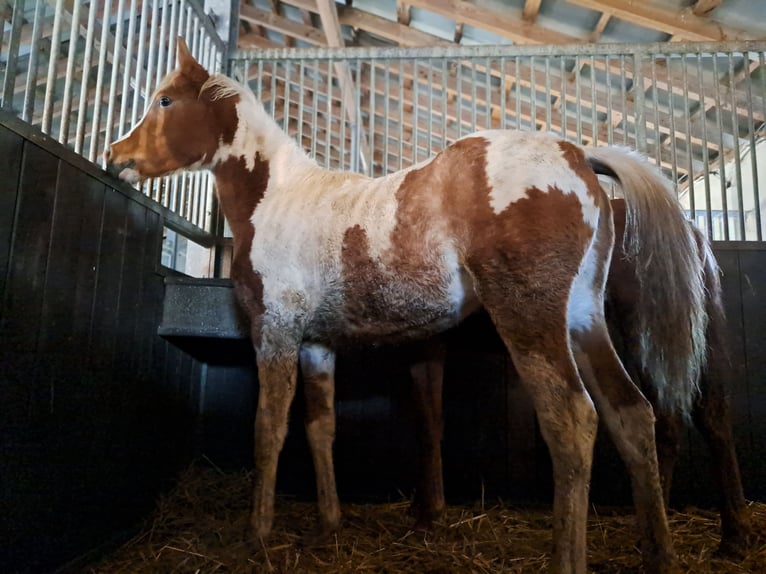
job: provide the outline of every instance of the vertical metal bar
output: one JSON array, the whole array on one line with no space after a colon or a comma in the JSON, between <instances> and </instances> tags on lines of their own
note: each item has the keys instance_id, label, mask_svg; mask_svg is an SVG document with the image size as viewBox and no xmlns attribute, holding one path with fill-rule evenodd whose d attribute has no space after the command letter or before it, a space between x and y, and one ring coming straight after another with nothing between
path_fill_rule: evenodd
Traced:
<instances>
[{"instance_id":1,"label":"vertical metal bar","mask_svg":"<svg viewBox=\"0 0 766 574\"><path fill-rule=\"evenodd\" d=\"M64 8L64 0L57 0L54 17L53 27L51 35L51 44L48 69L44 104L42 124L41 128L44 133L51 133L52 116L54 99L56 94L56 75L60 45L60 38L61 24Z\"/></svg>"},{"instance_id":2,"label":"vertical metal bar","mask_svg":"<svg viewBox=\"0 0 766 574\"><path fill-rule=\"evenodd\" d=\"M2 103L2 107L11 111L13 104L13 98L15 82L17 70L18 55L24 16L23 14L24 0L16 0L13 9L11 27L11 33L8 42L8 54L6 64L5 74L3 82Z\"/></svg>"},{"instance_id":3,"label":"vertical metal bar","mask_svg":"<svg viewBox=\"0 0 766 574\"><path fill-rule=\"evenodd\" d=\"M100 126L101 110L103 101L103 84L107 53L107 43L111 10L111 0L105 0L102 14L99 60L97 71L96 91L94 101L89 157L90 161L95 162L97 156L99 144Z\"/></svg>"},{"instance_id":4,"label":"vertical metal bar","mask_svg":"<svg viewBox=\"0 0 766 574\"><path fill-rule=\"evenodd\" d=\"M403 158L404 154L403 150L404 138L404 92L405 74L404 61L400 57L399 62L399 94L398 109L400 121L399 122L399 147L398 151L399 165L399 169L403 169Z\"/></svg>"},{"instance_id":5,"label":"vertical metal bar","mask_svg":"<svg viewBox=\"0 0 766 574\"><path fill-rule=\"evenodd\" d=\"M293 63L289 61L284 63L284 95L283 128L286 133L290 134L291 102L291 86L292 80L291 75L293 67Z\"/></svg>"},{"instance_id":6,"label":"vertical metal bar","mask_svg":"<svg viewBox=\"0 0 766 574\"><path fill-rule=\"evenodd\" d=\"M521 129L521 85L519 82L519 78L520 74L519 69L520 68L519 57L515 55L514 59L516 63L515 75L514 80L514 88L516 91L516 129L519 130Z\"/></svg>"},{"instance_id":7,"label":"vertical metal bar","mask_svg":"<svg viewBox=\"0 0 766 574\"><path fill-rule=\"evenodd\" d=\"M428 118L426 126L427 142L427 156L430 158L433 154L433 141L432 128L434 120L434 72L435 74L433 58L428 58L427 78L428 104ZM442 89L447 88L444 85Z\"/></svg>"},{"instance_id":8,"label":"vertical metal bar","mask_svg":"<svg viewBox=\"0 0 766 574\"><path fill-rule=\"evenodd\" d=\"M327 65L327 107L326 150L326 167L328 168L332 167L331 158L332 160L332 129L333 117L332 102L333 90L332 86L333 70L333 62L328 58Z\"/></svg>"},{"instance_id":9,"label":"vertical metal bar","mask_svg":"<svg viewBox=\"0 0 766 574\"><path fill-rule=\"evenodd\" d=\"M22 115L22 119L27 122L33 123L35 94L37 86L37 79L39 55L40 50L39 41L42 32L44 11L45 4L44 0L36 0L33 26L26 80ZM17 4L23 4L23 0L17 0Z\"/></svg>"},{"instance_id":10,"label":"vertical metal bar","mask_svg":"<svg viewBox=\"0 0 766 574\"><path fill-rule=\"evenodd\" d=\"M536 72L535 68L536 64L535 59L533 56L529 58L530 74L530 114L531 130L536 131L538 130L537 121L537 93Z\"/></svg>"},{"instance_id":11,"label":"vertical metal bar","mask_svg":"<svg viewBox=\"0 0 766 574\"><path fill-rule=\"evenodd\" d=\"M372 59L369 63L370 68L369 91L369 117L368 122L369 144L369 152L371 157L368 160L368 175L374 177L377 175L375 170L376 142L376 80L376 61Z\"/></svg>"},{"instance_id":12,"label":"vertical metal bar","mask_svg":"<svg viewBox=\"0 0 766 574\"><path fill-rule=\"evenodd\" d=\"M149 2L144 0L142 4L140 21L141 25L139 33L136 68L136 74L134 80L134 85L133 100L131 112L131 127L135 126L138 119L139 107L139 99L141 95L142 74L145 70L145 53L147 26L147 21L149 17ZM145 105L141 107L142 110L146 109L149 95L145 88L144 93Z\"/></svg>"},{"instance_id":13,"label":"vertical metal bar","mask_svg":"<svg viewBox=\"0 0 766 574\"><path fill-rule=\"evenodd\" d=\"M758 170L758 156L756 147L754 114L753 103L753 77L751 72L747 79L748 117L748 130L750 150L752 174L752 182L756 239L758 241L763 241L762 228L762 222L758 181L759 183ZM760 63L760 69L764 71L764 52L759 53ZM766 101L766 90L761 91L761 96ZM743 54L748 61L749 56L747 52ZM761 75L762 82L764 81L762 73Z\"/></svg>"},{"instance_id":14,"label":"vertical metal bar","mask_svg":"<svg viewBox=\"0 0 766 574\"><path fill-rule=\"evenodd\" d=\"M620 64L621 100L622 117L623 135L623 145L628 145L629 141L628 109L627 106L627 95L628 89L626 68L625 55L621 53L620 58ZM636 118L635 107L634 105L634 123ZM634 73L633 84L634 89L635 75Z\"/></svg>"},{"instance_id":15,"label":"vertical metal bar","mask_svg":"<svg viewBox=\"0 0 766 574\"><path fill-rule=\"evenodd\" d=\"M488 129L492 129L493 125L492 126L493 111L494 107L492 99L493 90L492 89L492 63L489 58L486 58L485 63L485 90L487 102L486 118L485 127Z\"/></svg>"},{"instance_id":16,"label":"vertical metal bar","mask_svg":"<svg viewBox=\"0 0 766 574\"><path fill-rule=\"evenodd\" d=\"M707 131L707 121L705 116L704 101L705 103L704 76L702 62L702 54L697 52L697 71L699 83L700 104L702 112L702 119L701 123L702 127L703 151L704 181L707 231L708 235L711 240L716 239L713 226L710 181L710 172L709 168L710 164Z\"/></svg>"},{"instance_id":17,"label":"vertical metal bar","mask_svg":"<svg viewBox=\"0 0 766 574\"><path fill-rule=\"evenodd\" d=\"M566 69L566 58L562 57L560 61L561 85L560 103L562 130L562 137L567 138L568 136L567 90L568 83L567 78L568 73Z\"/></svg>"},{"instance_id":18,"label":"vertical metal bar","mask_svg":"<svg viewBox=\"0 0 766 574\"><path fill-rule=\"evenodd\" d=\"M722 113L722 102L720 88L720 77L718 63L719 53L712 53L713 72L715 89L716 113L719 147L718 161L719 165L719 176L721 196L721 203L723 215L722 223L723 223L724 240L729 240L730 236L728 214L728 202L726 182L725 159L725 151L723 135L724 133Z\"/></svg>"},{"instance_id":19,"label":"vertical metal bar","mask_svg":"<svg viewBox=\"0 0 766 574\"><path fill-rule=\"evenodd\" d=\"M390 134L390 104L391 98L385 96L384 101L384 134L383 157L383 176L388 173L389 140ZM384 94L390 94L391 85L390 72L390 61L387 61L385 66L384 77Z\"/></svg>"},{"instance_id":20,"label":"vertical metal bar","mask_svg":"<svg viewBox=\"0 0 766 574\"><path fill-rule=\"evenodd\" d=\"M688 160L688 191L690 212L692 220L696 222L696 201L694 185L695 185L695 178L692 147L691 116L689 94L689 78L687 60L687 56L684 55L681 62L684 110L684 115L686 144Z\"/></svg>"},{"instance_id":21,"label":"vertical metal bar","mask_svg":"<svg viewBox=\"0 0 766 574\"><path fill-rule=\"evenodd\" d=\"M552 131L552 106L551 83L551 70L550 63L551 57L546 55L545 60L545 102L546 124L546 131Z\"/></svg>"},{"instance_id":22,"label":"vertical metal bar","mask_svg":"<svg viewBox=\"0 0 766 574\"><path fill-rule=\"evenodd\" d=\"M499 61L500 73L501 74L500 79L500 129L507 129L507 115L506 111L507 99L507 61L505 57L501 57Z\"/></svg>"},{"instance_id":23,"label":"vertical metal bar","mask_svg":"<svg viewBox=\"0 0 766 574\"><path fill-rule=\"evenodd\" d=\"M442 117L442 136L441 149L444 149L448 144L448 82L448 62L446 58L441 58L441 83L442 87L441 96L441 103L442 107L441 111Z\"/></svg>"},{"instance_id":24,"label":"vertical metal bar","mask_svg":"<svg viewBox=\"0 0 766 574\"><path fill-rule=\"evenodd\" d=\"M418 66L418 61L413 59L413 117L412 148L412 163L415 164L418 162L418 134L419 112L419 89Z\"/></svg>"},{"instance_id":25,"label":"vertical metal bar","mask_svg":"<svg viewBox=\"0 0 766 574\"><path fill-rule=\"evenodd\" d=\"M596 78L595 55L590 55L590 73L591 95L591 115L592 137L592 145L598 145L598 122Z\"/></svg>"},{"instance_id":26,"label":"vertical metal bar","mask_svg":"<svg viewBox=\"0 0 766 574\"><path fill-rule=\"evenodd\" d=\"M668 74L668 105L670 120L670 134L669 138L670 142L672 168L671 173L672 180L674 184L674 189L678 195L678 164L677 141L676 120L675 122L674 87L673 80L674 74ZM668 55L668 61L670 59Z\"/></svg>"},{"instance_id":27,"label":"vertical metal bar","mask_svg":"<svg viewBox=\"0 0 766 574\"><path fill-rule=\"evenodd\" d=\"M319 134L318 123L318 113L319 99L318 92L320 88L319 80L320 72L318 60L314 60L313 78L312 85L313 88L312 93L312 125L314 132L311 138L311 156L316 159L317 151L317 142ZM262 63L259 59L259 78L261 77L260 68ZM374 85L373 87L373 98L374 96ZM259 82L259 90L260 88L260 80Z\"/></svg>"},{"instance_id":28,"label":"vertical metal bar","mask_svg":"<svg viewBox=\"0 0 766 574\"><path fill-rule=\"evenodd\" d=\"M166 40L169 40L167 26L168 28L168 9L167 11L168 0L153 0L157 4L162 3L161 10L159 30L159 35L157 39L157 56L156 77L155 86L159 85L166 71L166 66L165 59L166 53L165 44Z\"/></svg>"},{"instance_id":29,"label":"vertical metal bar","mask_svg":"<svg viewBox=\"0 0 766 574\"><path fill-rule=\"evenodd\" d=\"M634 81L633 87L634 95L635 116L636 146L637 150L643 154L647 154L646 123L646 112L645 93L643 83L643 61L641 53L635 52L633 56L634 60L634 73L633 77Z\"/></svg>"},{"instance_id":30,"label":"vertical metal bar","mask_svg":"<svg viewBox=\"0 0 766 574\"><path fill-rule=\"evenodd\" d=\"M87 116L88 82L90 74L95 31L95 17L98 10L99 0L93 0L90 4L89 8L86 39L83 57L83 69L80 88L80 93L78 109L78 118L76 135L75 140L75 152L81 154L83 153Z\"/></svg>"},{"instance_id":31,"label":"vertical metal bar","mask_svg":"<svg viewBox=\"0 0 766 574\"><path fill-rule=\"evenodd\" d=\"M297 137L300 147L304 149L303 142L304 107L304 94L306 93L305 86L305 60L301 59L299 62L299 88L298 95L299 99L298 104L298 130Z\"/></svg>"},{"instance_id":32,"label":"vertical metal bar","mask_svg":"<svg viewBox=\"0 0 766 574\"><path fill-rule=\"evenodd\" d=\"M576 109L576 136L578 145L583 143L582 128L582 89L581 85L582 67L580 56L577 56L575 60L575 87Z\"/></svg>"},{"instance_id":33,"label":"vertical metal bar","mask_svg":"<svg viewBox=\"0 0 766 574\"><path fill-rule=\"evenodd\" d=\"M462 67L462 63L459 59L457 62L457 99L456 103L457 117L457 139L461 138L463 134L463 115L462 111L463 89L463 84L462 80L463 76Z\"/></svg>"},{"instance_id":34,"label":"vertical metal bar","mask_svg":"<svg viewBox=\"0 0 766 574\"><path fill-rule=\"evenodd\" d=\"M179 9L179 0L170 0L171 2L170 29L168 41L166 68L166 74L170 73L176 68L175 54L177 39L180 27L182 10Z\"/></svg>"},{"instance_id":35,"label":"vertical metal bar","mask_svg":"<svg viewBox=\"0 0 766 574\"><path fill-rule=\"evenodd\" d=\"M152 8L151 21L148 40L149 48L147 62L145 89L145 110L147 110L151 102L151 95L154 89L153 81L155 72L156 50L156 35L158 26L159 6L159 0L152 1Z\"/></svg>"},{"instance_id":36,"label":"vertical metal bar","mask_svg":"<svg viewBox=\"0 0 766 574\"><path fill-rule=\"evenodd\" d=\"M471 80L470 84L471 90L471 99L472 103L471 108L471 132L475 132L477 129L477 87L476 68L475 61L471 61Z\"/></svg>"},{"instance_id":37,"label":"vertical metal bar","mask_svg":"<svg viewBox=\"0 0 766 574\"><path fill-rule=\"evenodd\" d=\"M116 94L120 64L120 57L122 49L122 39L124 24L124 4L125 0L118 0L117 15L117 21L115 34L114 49L112 56L111 74L107 112L107 119L105 129L105 141L109 143L113 131L114 117L114 107L117 99Z\"/></svg>"},{"instance_id":38,"label":"vertical metal bar","mask_svg":"<svg viewBox=\"0 0 766 574\"><path fill-rule=\"evenodd\" d=\"M74 75L74 69L76 57L76 50L79 36L80 2L75 2L72 9L67 62L65 82L61 115L59 134L59 142L66 145L69 141L69 130L72 96L72 87Z\"/></svg>"},{"instance_id":39,"label":"vertical metal bar","mask_svg":"<svg viewBox=\"0 0 766 574\"><path fill-rule=\"evenodd\" d=\"M135 80L132 75L133 52L135 40L137 13L137 2L131 1L129 13L129 22L126 41L126 46L125 61L123 73L123 82L117 133L120 137L126 132L126 123L130 97L131 80ZM140 67L140 62L136 62L136 74ZM134 91L138 90L138 84L134 84Z\"/></svg>"},{"instance_id":40,"label":"vertical metal bar","mask_svg":"<svg viewBox=\"0 0 766 574\"><path fill-rule=\"evenodd\" d=\"M614 143L614 136L613 129L614 125L612 112L613 110L613 91L611 67L610 60L610 56L606 54L605 58L606 80L605 79L606 86L607 118L606 117L607 127L607 144L611 147Z\"/></svg>"},{"instance_id":41,"label":"vertical metal bar","mask_svg":"<svg viewBox=\"0 0 766 574\"><path fill-rule=\"evenodd\" d=\"M655 137L656 145L656 156L657 166L661 168L662 164L662 135L660 129L660 123L661 123L659 107L659 98L656 86L657 86L656 73L656 62L657 54L650 56L651 77L652 85L652 96L654 111Z\"/></svg>"},{"instance_id":42,"label":"vertical metal bar","mask_svg":"<svg viewBox=\"0 0 766 574\"><path fill-rule=\"evenodd\" d=\"M734 175L736 184L737 204L739 215L739 235L737 239L742 240L746 240L745 212L742 182L741 149L740 143L741 139L739 133L739 121L738 117L734 65L734 53L729 52L727 56L729 64L728 68L729 94L731 98L732 120L732 133L735 144L734 163L735 171ZM743 53L744 66L746 64L746 53Z\"/></svg>"}]
</instances>

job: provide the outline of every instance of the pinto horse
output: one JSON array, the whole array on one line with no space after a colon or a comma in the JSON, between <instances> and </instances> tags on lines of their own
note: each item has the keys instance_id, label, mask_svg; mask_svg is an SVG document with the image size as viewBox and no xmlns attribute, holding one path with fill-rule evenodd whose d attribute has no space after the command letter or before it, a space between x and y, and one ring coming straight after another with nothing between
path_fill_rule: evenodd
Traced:
<instances>
[{"instance_id":1,"label":"pinto horse","mask_svg":"<svg viewBox=\"0 0 766 574\"><path fill-rule=\"evenodd\" d=\"M692 403L691 418L706 442L713 459L713 471L720 495L721 539L719 550L722 554L736 556L747 548L752 531L751 519L744 496L737 460L726 388L726 371L730 365L719 268L705 236L689 222L678 219L665 222L675 226L668 235L692 236L698 249L687 254L688 258L698 253L701 272L685 276L693 285L682 286L666 284L665 251L654 253L653 259L639 270L640 259L628 256L623 241L626 225L625 200L615 198L612 202L616 235L615 253L608 272L605 303L607 322L617 351L633 380L637 382L655 409L657 453L665 503L669 502L674 466L679 453L681 431L685 422L683 410L675 410L665 396L689 391L686 381L699 377L700 391ZM429 529L445 507L440 447L442 435L442 381L447 350L445 341L434 338L428 345L416 350L410 369L418 418L418 484L412 510L416 514L416 529ZM684 338L690 318L703 312L706 316L705 357L701 365L697 345ZM691 308L695 302L684 295L701 289L705 291L704 308ZM667 247L679 251L691 244L688 240Z\"/></svg>"},{"instance_id":2,"label":"pinto horse","mask_svg":"<svg viewBox=\"0 0 766 574\"><path fill-rule=\"evenodd\" d=\"M649 254L669 247L667 219L680 217L670 186L646 162L623 148L583 148L549 134L496 130L464 137L426 162L378 179L321 168L272 120L250 90L223 75L209 75L179 39L177 68L161 82L144 117L129 134L107 147L105 158L127 182L189 169L208 169L214 174L220 205L233 233L234 251L231 274L238 300L249 317L260 385L255 420L255 469L252 522L254 541L261 542L272 529L278 456L286 437L289 408L295 393L299 365L304 378L307 408L305 425L316 474L320 537L338 529L341 516L333 468L335 351L339 346L426 339L455 325L482 307L489 315L529 393L554 463L553 568L559 573L586 572L586 522L593 447L598 424L597 406L630 472L648 572L678 572L663 502L654 439L654 418L651 405L630 378L613 348L604 313L605 284L614 242L613 210L596 174L618 178L627 196L629 244L633 252ZM694 261L674 257L671 249L667 260L668 282L677 274L696 272ZM663 397L688 410L695 389L691 380L686 391ZM694 315L689 322L689 332L705 331ZM704 293L698 292L697 304L704 306Z\"/></svg>"}]
</instances>

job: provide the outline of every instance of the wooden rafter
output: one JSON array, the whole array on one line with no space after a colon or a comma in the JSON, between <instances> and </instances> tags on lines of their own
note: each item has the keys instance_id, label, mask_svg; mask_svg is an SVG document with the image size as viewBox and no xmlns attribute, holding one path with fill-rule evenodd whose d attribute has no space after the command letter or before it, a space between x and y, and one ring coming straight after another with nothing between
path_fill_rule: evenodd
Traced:
<instances>
[{"instance_id":1,"label":"wooden rafter","mask_svg":"<svg viewBox=\"0 0 766 574\"><path fill-rule=\"evenodd\" d=\"M530 22L535 22L540 8L541 0L525 0L525 2L522 14L524 20Z\"/></svg>"},{"instance_id":2,"label":"wooden rafter","mask_svg":"<svg viewBox=\"0 0 766 574\"><path fill-rule=\"evenodd\" d=\"M721 5L722 0L696 0L692 7L692 11L695 15L700 16L704 16L708 15L715 9Z\"/></svg>"},{"instance_id":3,"label":"wooden rafter","mask_svg":"<svg viewBox=\"0 0 766 574\"><path fill-rule=\"evenodd\" d=\"M639 2L627 2L623 0L565 0L571 4L608 14L620 19L652 29L663 31L673 36L677 36L690 41L723 41L729 39L750 39L750 34L712 21L708 18L700 17L691 12L683 12L665 7L660 3L647 0Z\"/></svg>"}]
</instances>

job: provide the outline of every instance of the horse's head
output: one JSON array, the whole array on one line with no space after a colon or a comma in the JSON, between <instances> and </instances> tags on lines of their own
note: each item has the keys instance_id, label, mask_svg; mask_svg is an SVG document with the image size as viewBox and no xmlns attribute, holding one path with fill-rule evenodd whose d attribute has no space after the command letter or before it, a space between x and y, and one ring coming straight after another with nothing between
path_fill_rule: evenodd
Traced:
<instances>
[{"instance_id":1,"label":"horse's head","mask_svg":"<svg viewBox=\"0 0 766 574\"><path fill-rule=\"evenodd\" d=\"M107 146L104 155L107 164L117 167L121 179L134 182L147 178L165 175L179 170L206 167L213 157L221 142L232 138L236 127L237 120L235 107L236 97L222 97L220 89L216 90L209 74L192 56L184 40L179 37L177 47L178 67L160 83L144 116L129 134Z\"/></svg>"}]
</instances>

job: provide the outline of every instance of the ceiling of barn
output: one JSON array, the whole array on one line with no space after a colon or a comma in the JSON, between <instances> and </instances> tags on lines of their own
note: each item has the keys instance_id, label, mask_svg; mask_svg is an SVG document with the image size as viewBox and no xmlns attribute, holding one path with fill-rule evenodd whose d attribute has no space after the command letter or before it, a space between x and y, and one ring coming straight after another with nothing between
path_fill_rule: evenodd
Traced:
<instances>
[{"instance_id":1,"label":"ceiling of barn","mask_svg":"<svg viewBox=\"0 0 766 574\"><path fill-rule=\"evenodd\" d=\"M418 46L497 44L562 44L596 42L637 42L712 41L762 39L766 36L766 3L762 0L344 0L243 0L240 6L238 46L243 49L269 47L354 46L396 45L409 47Z\"/></svg>"}]
</instances>

